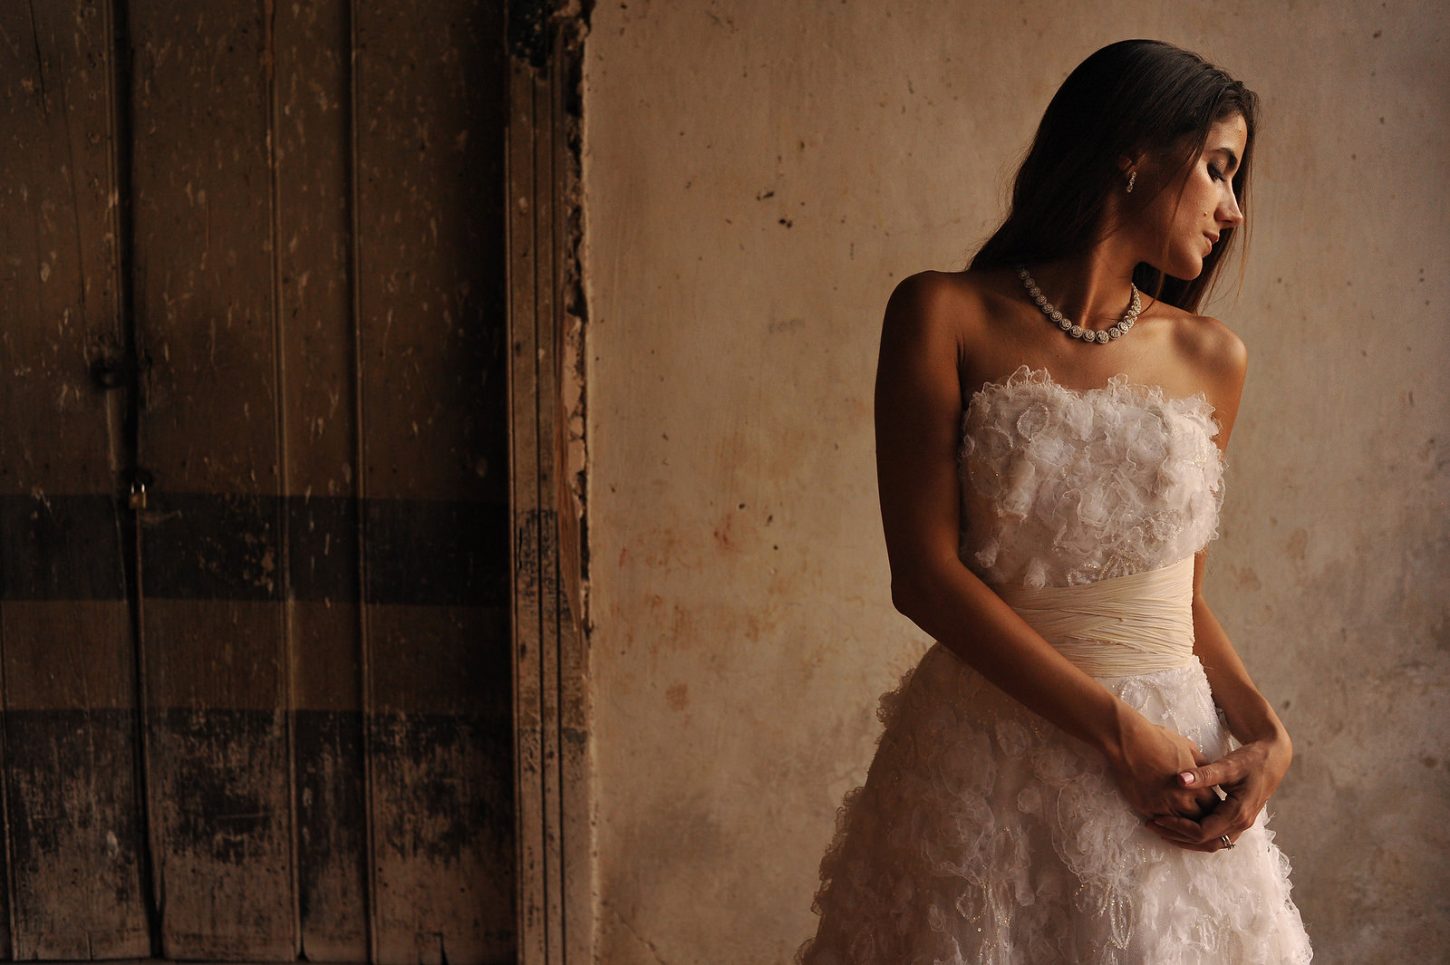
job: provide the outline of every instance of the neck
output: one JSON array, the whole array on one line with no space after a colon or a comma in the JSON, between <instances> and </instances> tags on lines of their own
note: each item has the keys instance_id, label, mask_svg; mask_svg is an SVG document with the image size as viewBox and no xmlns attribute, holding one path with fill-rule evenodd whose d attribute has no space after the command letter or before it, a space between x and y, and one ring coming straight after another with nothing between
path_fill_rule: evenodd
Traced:
<instances>
[{"instance_id":1,"label":"neck","mask_svg":"<svg viewBox=\"0 0 1450 965\"><path fill-rule=\"evenodd\" d=\"M1127 247L1115 245L1111 237L1084 254L1028 267L1045 297L1059 310L1074 322L1092 330L1100 330L1115 324L1127 310L1130 302L1132 273L1137 262Z\"/></svg>"}]
</instances>

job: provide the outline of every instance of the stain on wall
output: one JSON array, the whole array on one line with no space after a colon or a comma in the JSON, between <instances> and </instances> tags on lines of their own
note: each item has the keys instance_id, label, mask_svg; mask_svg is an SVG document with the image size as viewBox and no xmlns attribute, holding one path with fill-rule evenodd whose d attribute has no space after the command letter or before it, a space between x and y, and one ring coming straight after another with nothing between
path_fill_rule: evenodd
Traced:
<instances>
[{"instance_id":1,"label":"stain on wall","mask_svg":"<svg viewBox=\"0 0 1450 965\"><path fill-rule=\"evenodd\" d=\"M1230 323L1250 346L1250 379L1230 450L1222 535L1210 553L1207 596L1295 738L1296 762L1270 808L1320 962L1428 961L1450 945L1446 826L1450 826L1446 598L1450 564L1445 443L1450 397L1443 159L1449 151L1450 26L1411 2L1190 9L1168 4L1067 5L631 3L597 5L585 54L585 155L589 378L591 601L599 955L608 963L781 962L815 926L809 903L841 796L861 781L880 730L875 703L930 642L891 606L875 484L870 399L881 313L894 282L920 269L958 270L1001 216L1010 177L1053 90L1080 58L1114 39L1154 36L1197 50L1243 78L1265 101L1247 271L1205 309Z\"/></svg>"}]
</instances>

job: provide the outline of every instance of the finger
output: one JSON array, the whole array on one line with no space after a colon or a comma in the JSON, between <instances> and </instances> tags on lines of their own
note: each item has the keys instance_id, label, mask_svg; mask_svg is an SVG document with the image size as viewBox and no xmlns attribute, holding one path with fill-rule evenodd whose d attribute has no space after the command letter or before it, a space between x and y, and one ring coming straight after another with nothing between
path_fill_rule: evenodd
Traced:
<instances>
[{"instance_id":1,"label":"finger","mask_svg":"<svg viewBox=\"0 0 1450 965\"><path fill-rule=\"evenodd\" d=\"M1221 784L1231 784L1245 776L1247 769L1239 759L1229 756L1197 767L1179 772L1176 777L1179 787L1208 787Z\"/></svg>"},{"instance_id":2,"label":"finger","mask_svg":"<svg viewBox=\"0 0 1450 965\"><path fill-rule=\"evenodd\" d=\"M1245 807L1241 801L1229 797L1221 807L1196 823L1196 830L1183 825L1175 825L1175 830L1192 838L1199 844L1210 844L1226 834L1233 840L1253 824L1257 812Z\"/></svg>"},{"instance_id":3,"label":"finger","mask_svg":"<svg viewBox=\"0 0 1450 965\"><path fill-rule=\"evenodd\" d=\"M1191 790L1179 789L1171 792L1165 799L1166 806L1156 813L1174 814L1200 820L1220 805L1220 798L1207 789Z\"/></svg>"},{"instance_id":4,"label":"finger","mask_svg":"<svg viewBox=\"0 0 1450 965\"><path fill-rule=\"evenodd\" d=\"M1148 829L1171 845L1182 845L1188 848L1202 848L1202 842L1192 837L1168 830L1160 824L1148 824Z\"/></svg>"},{"instance_id":5,"label":"finger","mask_svg":"<svg viewBox=\"0 0 1450 965\"><path fill-rule=\"evenodd\" d=\"M1207 814L1218 807L1221 803L1221 798L1208 789L1193 790L1179 790L1174 793L1173 798L1175 805L1172 812L1197 818Z\"/></svg>"},{"instance_id":6,"label":"finger","mask_svg":"<svg viewBox=\"0 0 1450 965\"><path fill-rule=\"evenodd\" d=\"M1150 828L1161 838L1166 842L1185 849L1208 853L1214 853L1220 851L1227 850L1237 843L1237 838L1241 835L1227 835L1231 844L1225 844L1222 836L1211 839L1207 841L1200 841L1196 835L1186 836L1151 823Z\"/></svg>"},{"instance_id":7,"label":"finger","mask_svg":"<svg viewBox=\"0 0 1450 965\"><path fill-rule=\"evenodd\" d=\"M1168 816L1154 819L1149 825L1150 829L1168 842L1199 850L1209 852L1225 849L1221 835L1208 836L1200 823L1177 817ZM1241 832L1232 832L1227 834L1230 841L1236 841Z\"/></svg>"},{"instance_id":8,"label":"finger","mask_svg":"<svg viewBox=\"0 0 1450 965\"><path fill-rule=\"evenodd\" d=\"M1213 851L1217 843L1213 842L1202 842L1195 837L1183 835L1165 830L1161 827L1153 827L1153 834L1159 836L1160 841L1168 845L1172 845L1176 848L1187 848L1191 851Z\"/></svg>"},{"instance_id":9,"label":"finger","mask_svg":"<svg viewBox=\"0 0 1450 965\"><path fill-rule=\"evenodd\" d=\"M1235 846L1240 835L1234 834L1229 834L1225 835L1221 835L1206 843L1204 847L1211 851L1222 851L1229 850ZM1226 844L1224 838L1228 839Z\"/></svg>"},{"instance_id":10,"label":"finger","mask_svg":"<svg viewBox=\"0 0 1450 965\"><path fill-rule=\"evenodd\" d=\"M1173 815L1163 815L1155 818L1150 822L1155 828L1187 839L1191 839L1200 843L1204 840L1202 825L1198 822L1184 817Z\"/></svg>"},{"instance_id":11,"label":"finger","mask_svg":"<svg viewBox=\"0 0 1450 965\"><path fill-rule=\"evenodd\" d=\"M1176 842L1188 842L1191 836L1196 839L1196 835L1192 835L1184 831L1175 825L1166 823L1166 819L1159 818L1146 823L1146 827L1159 837Z\"/></svg>"},{"instance_id":12,"label":"finger","mask_svg":"<svg viewBox=\"0 0 1450 965\"><path fill-rule=\"evenodd\" d=\"M1231 840L1248 828L1254 821L1248 809L1235 799L1229 798L1222 806L1207 817L1200 825L1205 840L1215 839L1224 834L1228 834Z\"/></svg>"},{"instance_id":13,"label":"finger","mask_svg":"<svg viewBox=\"0 0 1450 965\"><path fill-rule=\"evenodd\" d=\"M1150 825L1155 834L1166 843L1183 849L1208 853L1214 851L1215 846L1200 844L1156 826Z\"/></svg>"}]
</instances>

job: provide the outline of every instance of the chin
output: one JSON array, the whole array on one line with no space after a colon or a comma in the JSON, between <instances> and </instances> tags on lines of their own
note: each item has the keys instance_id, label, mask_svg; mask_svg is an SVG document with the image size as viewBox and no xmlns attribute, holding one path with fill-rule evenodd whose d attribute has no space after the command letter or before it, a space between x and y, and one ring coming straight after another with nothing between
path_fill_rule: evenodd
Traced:
<instances>
[{"instance_id":1,"label":"chin","mask_svg":"<svg viewBox=\"0 0 1450 965\"><path fill-rule=\"evenodd\" d=\"M1185 282L1194 280L1202 274L1204 267L1204 259L1200 258L1187 261L1181 264L1171 265L1163 270L1166 275Z\"/></svg>"},{"instance_id":2,"label":"chin","mask_svg":"<svg viewBox=\"0 0 1450 965\"><path fill-rule=\"evenodd\" d=\"M1170 260L1145 262L1150 266L1167 276L1185 282L1192 281L1201 275L1205 266L1206 257L1196 252L1181 251Z\"/></svg>"}]
</instances>

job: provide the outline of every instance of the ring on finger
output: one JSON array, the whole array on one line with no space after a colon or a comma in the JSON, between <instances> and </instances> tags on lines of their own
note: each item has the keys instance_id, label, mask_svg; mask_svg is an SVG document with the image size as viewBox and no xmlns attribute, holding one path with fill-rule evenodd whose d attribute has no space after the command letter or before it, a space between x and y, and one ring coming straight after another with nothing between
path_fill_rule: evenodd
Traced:
<instances>
[{"instance_id":1,"label":"ring on finger","mask_svg":"<svg viewBox=\"0 0 1450 965\"><path fill-rule=\"evenodd\" d=\"M1235 847L1235 844L1230 839L1227 834L1223 834L1218 839L1223 849L1231 849Z\"/></svg>"}]
</instances>

